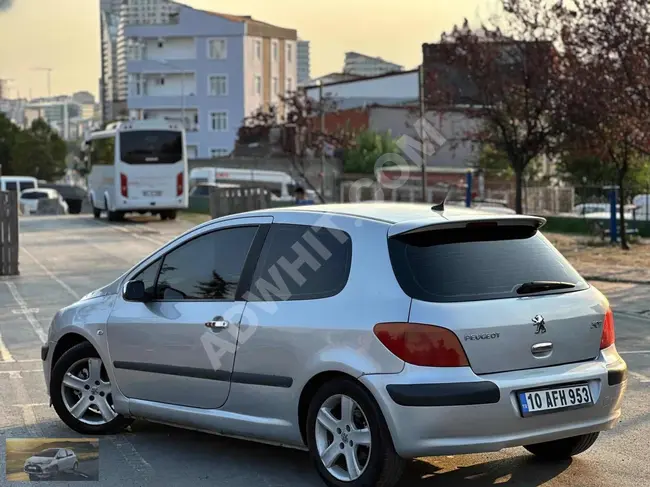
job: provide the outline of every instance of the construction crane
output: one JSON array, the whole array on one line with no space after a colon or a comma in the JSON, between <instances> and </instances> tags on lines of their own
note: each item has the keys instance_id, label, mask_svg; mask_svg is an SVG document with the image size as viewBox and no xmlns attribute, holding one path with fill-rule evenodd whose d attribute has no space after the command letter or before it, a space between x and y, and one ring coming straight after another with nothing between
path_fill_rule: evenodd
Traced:
<instances>
[{"instance_id":1,"label":"construction crane","mask_svg":"<svg viewBox=\"0 0 650 487\"><path fill-rule=\"evenodd\" d=\"M51 97L51 73L53 70L52 68L42 67L35 67L37 68L32 68L32 70L37 71L43 71L47 73L47 81L48 97Z\"/></svg>"}]
</instances>

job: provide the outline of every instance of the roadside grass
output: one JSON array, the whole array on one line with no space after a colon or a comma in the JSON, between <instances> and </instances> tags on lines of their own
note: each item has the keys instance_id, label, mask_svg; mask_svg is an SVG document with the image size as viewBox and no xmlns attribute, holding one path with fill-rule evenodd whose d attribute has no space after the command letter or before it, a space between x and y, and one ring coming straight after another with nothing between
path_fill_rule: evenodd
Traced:
<instances>
[{"instance_id":1,"label":"roadside grass","mask_svg":"<svg viewBox=\"0 0 650 487\"><path fill-rule=\"evenodd\" d=\"M543 233L549 240L578 270L582 267L610 269L621 268L628 268L636 271L647 268L647 264L650 260L650 245L642 239L636 239L630 243L630 251L621 250L620 245L614 245L591 237L549 233Z\"/></svg>"},{"instance_id":2,"label":"roadside grass","mask_svg":"<svg viewBox=\"0 0 650 487\"><path fill-rule=\"evenodd\" d=\"M211 218L209 214L199 213L187 211L183 211L179 213L179 218L195 225L203 223L210 220Z\"/></svg>"}]
</instances>

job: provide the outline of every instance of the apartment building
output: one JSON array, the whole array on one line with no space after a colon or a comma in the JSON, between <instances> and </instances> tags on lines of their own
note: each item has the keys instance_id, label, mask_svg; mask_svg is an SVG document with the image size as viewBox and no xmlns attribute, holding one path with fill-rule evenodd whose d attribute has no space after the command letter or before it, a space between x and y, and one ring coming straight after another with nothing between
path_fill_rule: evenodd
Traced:
<instances>
[{"instance_id":1,"label":"apartment building","mask_svg":"<svg viewBox=\"0 0 650 487\"><path fill-rule=\"evenodd\" d=\"M346 52L345 57L343 72L347 74L363 77L379 76L385 74L396 72L403 71L404 67L400 65L387 61L379 57L374 57L354 52Z\"/></svg>"},{"instance_id":2,"label":"apartment building","mask_svg":"<svg viewBox=\"0 0 650 487\"><path fill-rule=\"evenodd\" d=\"M310 80L311 75L310 52L310 41L304 40L297 40L297 80L300 85Z\"/></svg>"},{"instance_id":3,"label":"apartment building","mask_svg":"<svg viewBox=\"0 0 650 487\"><path fill-rule=\"evenodd\" d=\"M260 107L279 103L281 94L295 89L297 84L297 34L295 30L286 29L255 20L248 16L236 16L195 9L181 4L173 4L177 7L164 15L150 10L150 17L126 12L125 38L128 80L128 105L130 117L140 119L163 118L183 122L187 131L188 154L190 158L207 158L228 155L234 147L238 129L244 118Z\"/></svg>"},{"instance_id":4,"label":"apartment building","mask_svg":"<svg viewBox=\"0 0 650 487\"><path fill-rule=\"evenodd\" d=\"M126 106L126 70L124 53L123 34L124 23L123 18L123 9L126 0L100 0L100 34L101 56L100 99L100 104L103 120L107 121L116 119L127 115Z\"/></svg>"}]
</instances>

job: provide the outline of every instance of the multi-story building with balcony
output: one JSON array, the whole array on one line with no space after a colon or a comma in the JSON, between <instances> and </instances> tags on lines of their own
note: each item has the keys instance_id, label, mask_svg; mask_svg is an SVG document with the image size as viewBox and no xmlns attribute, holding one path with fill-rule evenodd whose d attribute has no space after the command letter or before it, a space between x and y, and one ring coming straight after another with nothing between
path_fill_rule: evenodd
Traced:
<instances>
[{"instance_id":1,"label":"multi-story building with balcony","mask_svg":"<svg viewBox=\"0 0 650 487\"><path fill-rule=\"evenodd\" d=\"M297 82L297 31L278 27L243 16L236 16L205 11L161 0L149 0L160 5L167 5L163 12L142 3L141 10L133 8L124 11L125 25L124 36L126 49L128 81L128 105L130 117L140 119L163 118L184 122L187 132L188 154L190 158L208 158L226 155L232 151L242 120L261 106L278 105L282 94L295 89Z\"/></svg>"}]
</instances>

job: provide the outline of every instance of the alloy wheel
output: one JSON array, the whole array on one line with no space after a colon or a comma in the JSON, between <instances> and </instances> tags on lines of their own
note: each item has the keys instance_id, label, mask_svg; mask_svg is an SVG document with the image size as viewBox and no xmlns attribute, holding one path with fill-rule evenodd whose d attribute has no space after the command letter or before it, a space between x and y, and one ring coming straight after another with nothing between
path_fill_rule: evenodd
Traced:
<instances>
[{"instance_id":1,"label":"alloy wheel","mask_svg":"<svg viewBox=\"0 0 650 487\"><path fill-rule=\"evenodd\" d=\"M102 425L108 423L117 417L113 404L111 383L101 359L94 357L79 360L72 364L65 373L61 386L61 393L64 405L67 409L77 420L90 425Z\"/></svg>"},{"instance_id":2,"label":"alloy wheel","mask_svg":"<svg viewBox=\"0 0 650 487\"><path fill-rule=\"evenodd\" d=\"M332 476L341 481L353 481L359 478L364 472L370 459L372 439L367 417L358 403L348 396L343 394L331 396L323 403L316 417L315 436L317 451L324 466Z\"/></svg>"}]
</instances>

